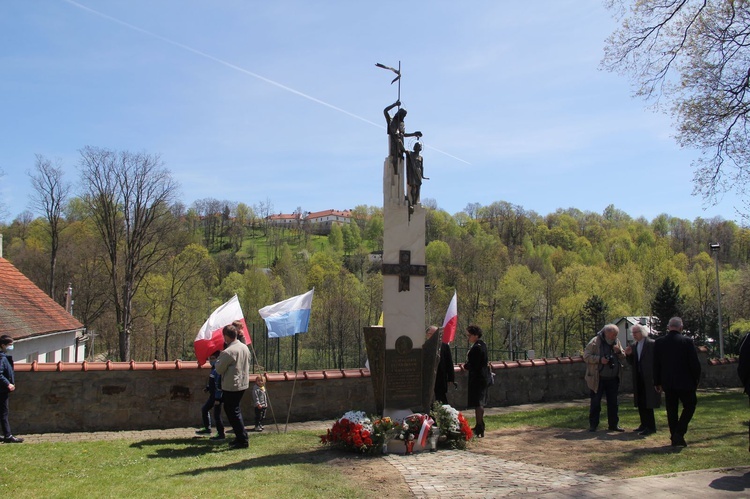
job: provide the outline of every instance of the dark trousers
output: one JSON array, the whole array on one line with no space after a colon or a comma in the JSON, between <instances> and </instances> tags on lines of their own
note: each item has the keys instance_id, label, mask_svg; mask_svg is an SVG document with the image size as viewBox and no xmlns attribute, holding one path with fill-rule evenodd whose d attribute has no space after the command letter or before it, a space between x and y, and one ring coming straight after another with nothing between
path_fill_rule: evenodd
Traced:
<instances>
[{"instance_id":1,"label":"dark trousers","mask_svg":"<svg viewBox=\"0 0 750 499\"><path fill-rule=\"evenodd\" d=\"M265 418L266 412L266 407L264 407L260 408L256 406L255 409L255 426L258 427L262 426L263 420Z\"/></svg>"},{"instance_id":2,"label":"dark trousers","mask_svg":"<svg viewBox=\"0 0 750 499\"><path fill-rule=\"evenodd\" d=\"M241 400L244 394L244 390L241 391L224 391L222 396L226 414L229 422L234 431L235 437L234 442L241 443L248 443L248 434L245 427L240 407Z\"/></svg>"},{"instance_id":3,"label":"dark trousers","mask_svg":"<svg viewBox=\"0 0 750 499\"><path fill-rule=\"evenodd\" d=\"M665 390L665 403L670 434L673 439L678 438L683 438L688 429L688 425L694 414L697 403L696 390ZM683 407L682 413L678 415L678 406L681 402Z\"/></svg>"},{"instance_id":4,"label":"dark trousers","mask_svg":"<svg viewBox=\"0 0 750 499\"><path fill-rule=\"evenodd\" d=\"M618 408L618 402L619 378L600 378L597 392L590 391L590 405L589 422L590 426L595 428L599 425L601 409L601 400L606 395L608 428L613 428L617 427L619 423Z\"/></svg>"},{"instance_id":5,"label":"dark trousers","mask_svg":"<svg viewBox=\"0 0 750 499\"><path fill-rule=\"evenodd\" d=\"M640 424L643 429L648 429L656 432L656 427L654 409L647 407L646 387L643 379L639 375L637 378L637 406L640 418Z\"/></svg>"},{"instance_id":6,"label":"dark trousers","mask_svg":"<svg viewBox=\"0 0 750 499\"><path fill-rule=\"evenodd\" d=\"M0 392L0 430L2 430L3 437L7 438L12 436L11 429L9 422L9 398L10 392L4 391L6 392Z\"/></svg>"},{"instance_id":7,"label":"dark trousers","mask_svg":"<svg viewBox=\"0 0 750 499\"><path fill-rule=\"evenodd\" d=\"M444 392L438 391L437 388L434 392L435 396L435 401L438 401L445 405L449 403L447 397L447 391Z\"/></svg>"},{"instance_id":8,"label":"dark trousers","mask_svg":"<svg viewBox=\"0 0 750 499\"><path fill-rule=\"evenodd\" d=\"M211 428L211 420L210 413L213 409L213 419L214 425L217 430L218 434L223 436L225 434L225 430L221 416L221 407L222 401L220 400L217 402L214 395L210 395L208 399L201 409L202 421L205 428Z\"/></svg>"}]
</instances>

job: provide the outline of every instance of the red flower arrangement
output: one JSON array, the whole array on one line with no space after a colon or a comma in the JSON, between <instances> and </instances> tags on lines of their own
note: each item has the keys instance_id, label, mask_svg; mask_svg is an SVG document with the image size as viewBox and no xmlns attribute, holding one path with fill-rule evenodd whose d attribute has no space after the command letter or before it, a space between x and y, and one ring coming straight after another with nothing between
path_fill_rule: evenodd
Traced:
<instances>
[{"instance_id":1,"label":"red flower arrangement","mask_svg":"<svg viewBox=\"0 0 750 499\"><path fill-rule=\"evenodd\" d=\"M342 418L335 422L332 428L328 430L326 434L320 436L322 444L326 444L357 452L372 452L378 449L373 440L373 426L370 420L364 412L350 411L345 414Z\"/></svg>"}]
</instances>

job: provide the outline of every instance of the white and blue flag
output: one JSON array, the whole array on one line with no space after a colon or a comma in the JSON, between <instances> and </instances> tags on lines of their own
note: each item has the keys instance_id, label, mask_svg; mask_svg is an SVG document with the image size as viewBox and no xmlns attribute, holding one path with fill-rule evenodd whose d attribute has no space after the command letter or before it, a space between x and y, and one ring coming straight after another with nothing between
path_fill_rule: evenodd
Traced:
<instances>
[{"instance_id":1,"label":"white and blue flag","mask_svg":"<svg viewBox=\"0 0 750 499\"><path fill-rule=\"evenodd\" d=\"M259 313L267 325L269 338L276 338L295 335L295 334L307 332L309 321L314 288L308 292L285 300L278 303L261 308Z\"/></svg>"}]
</instances>

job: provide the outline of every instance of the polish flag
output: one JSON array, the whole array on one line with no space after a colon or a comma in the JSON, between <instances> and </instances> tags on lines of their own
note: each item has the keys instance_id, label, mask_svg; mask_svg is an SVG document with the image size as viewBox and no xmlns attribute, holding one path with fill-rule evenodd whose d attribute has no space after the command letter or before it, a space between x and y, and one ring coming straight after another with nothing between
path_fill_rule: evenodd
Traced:
<instances>
[{"instance_id":1,"label":"polish flag","mask_svg":"<svg viewBox=\"0 0 750 499\"><path fill-rule=\"evenodd\" d=\"M417 440L422 447L426 447L427 442L432 426L435 422L430 418L426 416L423 422Z\"/></svg>"},{"instance_id":2,"label":"polish flag","mask_svg":"<svg viewBox=\"0 0 750 499\"><path fill-rule=\"evenodd\" d=\"M457 295L455 291L454 294L448 307L443 324L443 334L442 341L447 344L454 340L457 326Z\"/></svg>"},{"instance_id":3,"label":"polish flag","mask_svg":"<svg viewBox=\"0 0 750 499\"><path fill-rule=\"evenodd\" d=\"M241 321L243 327L243 331L247 331L245 320L242 311L237 295L235 296L215 310L201 328L194 342L194 348L197 360L199 365L203 365L211 354L218 350L222 350L224 342L222 331L224 327L232 323L237 320ZM245 334L245 337L250 341L249 335Z\"/></svg>"}]
</instances>

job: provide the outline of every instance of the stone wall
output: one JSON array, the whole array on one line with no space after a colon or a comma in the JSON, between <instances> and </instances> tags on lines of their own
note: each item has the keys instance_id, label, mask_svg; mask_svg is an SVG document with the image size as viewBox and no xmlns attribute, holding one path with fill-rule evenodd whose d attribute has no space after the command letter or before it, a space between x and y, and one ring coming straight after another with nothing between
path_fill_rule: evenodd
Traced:
<instances>
[{"instance_id":1,"label":"stone wall","mask_svg":"<svg viewBox=\"0 0 750 499\"><path fill-rule=\"evenodd\" d=\"M17 391L10 397L10 419L14 433L21 434L52 432L109 431L196 426L200 425L200 408L207 396L203 391L209 371L207 367L199 368L195 362L167 362L16 364ZM367 369L265 374L273 411L269 410L267 423L271 425L272 413L280 426L286 421L290 403L289 421L335 419L352 409L375 413L375 407L371 380ZM582 357L512 362L495 362L496 384L490 388L488 406L501 406L582 398L589 396L583 379L584 367ZM707 361L705 352L700 352L703 371L701 388L740 387L735 361ZM459 388L448 393L449 400L456 408L465 409L467 374L456 365L456 378ZM253 412L250 392L242 400L242 408L248 425L252 422ZM620 392L629 392L631 388L630 370L625 369Z\"/></svg>"}]
</instances>

